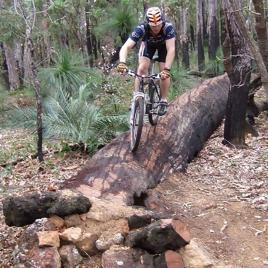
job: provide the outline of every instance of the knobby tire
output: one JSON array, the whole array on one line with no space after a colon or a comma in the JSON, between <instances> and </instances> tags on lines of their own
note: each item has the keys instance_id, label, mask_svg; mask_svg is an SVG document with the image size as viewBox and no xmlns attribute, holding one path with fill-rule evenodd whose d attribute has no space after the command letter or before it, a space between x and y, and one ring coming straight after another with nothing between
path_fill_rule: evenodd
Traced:
<instances>
[{"instance_id":1,"label":"knobby tire","mask_svg":"<svg viewBox=\"0 0 268 268\"><path fill-rule=\"evenodd\" d=\"M149 110L154 110L155 108L156 102L159 102L160 100L160 94L159 87L150 83L149 86L149 97L150 101ZM157 125L158 119L159 116L156 114L149 113L148 116L149 121L152 126L153 126Z\"/></svg>"},{"instance_id":2,"label":"knobby tire","mask_svg":"<svg viewBox=\"0 0 268 268\"><path fill-rule=\"evenodd\" d=\"M141 137L143 125L144 109L144 100L142 97L138 97L135 101L134 106L133 117L131 129L131 151L134 152L136 151L139 145Z\"/></svg>"}]
</instances>

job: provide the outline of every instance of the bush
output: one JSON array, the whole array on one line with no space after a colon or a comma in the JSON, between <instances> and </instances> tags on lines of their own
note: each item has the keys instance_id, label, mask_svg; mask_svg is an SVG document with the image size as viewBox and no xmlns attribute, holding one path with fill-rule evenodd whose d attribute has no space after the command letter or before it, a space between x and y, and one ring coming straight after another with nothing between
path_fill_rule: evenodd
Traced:
<instances>
[{"instance_id":1,"label":"bush","mask_svg":"<svg viewBox=\"0 0 268 268\"><path fill-rule=\"evenodd\" d=\"M193 86L193 82L191 77L187 74L187 70L183 69L185 68L179 67L181 68L173 68L171 72L172 77L172 81L171 86L169 92L168 98L170 101L175 99L178 96L182 94L186 91Z\"/></svg>"}]
</instances>

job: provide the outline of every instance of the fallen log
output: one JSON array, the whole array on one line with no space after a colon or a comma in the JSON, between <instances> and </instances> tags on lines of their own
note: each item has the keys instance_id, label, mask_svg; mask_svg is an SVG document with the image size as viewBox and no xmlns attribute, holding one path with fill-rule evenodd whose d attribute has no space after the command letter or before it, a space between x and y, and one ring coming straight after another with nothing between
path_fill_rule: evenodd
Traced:
<instances>
[{"instance_id":1,"label":"fallen log","mask_svg":"<svg viewBox=\"0 0 268 268\"><path fill-rule=\"evenodd\" d=\"M91 206L90 200L84 196L80 194L75 193L68 190L58 192L45 192L41 193L37 192L23 196L12 196L8 197L3 200L3 213L5 217L5 221L7 225L12 226L22 226L33 223L37 219L52 216L50 215L66 216L74 214L80 214L88 212Z\"/></svg>"},{"instance_id":2,"label":"fallen log","mask_svg":"<svg viewBox=\"0 0 268 268\"><path fill-rule=\"evenodd\" d=\"M139 198L146 198L146 189L155 187L165 175L174 171L184 171L187 165L197 154L201 149L204 143L219 125L224 117L229 87L229 80L226 74L218 77L204 81L201 85L187 92L174 101L169 107L168 113L160 119L157 127L145 126L143 130L141 143L136 154L130 153L129 146L130 136L128 132L118 137L94 155L80 172L75 176L66 181L63 188L69 188L76 189L88 197L94 196L95 197L119 201L129 205L135 204L139 202Z\"/></svg>"}]
</instances>

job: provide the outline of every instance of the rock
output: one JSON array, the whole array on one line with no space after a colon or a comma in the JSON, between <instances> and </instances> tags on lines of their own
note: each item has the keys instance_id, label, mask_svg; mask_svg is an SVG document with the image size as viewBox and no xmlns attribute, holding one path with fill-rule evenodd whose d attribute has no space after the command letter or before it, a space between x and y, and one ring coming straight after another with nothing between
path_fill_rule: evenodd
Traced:
<instances>
[{"instance_id":1,"label":"rock","mask_svg":"<svg viewBox=\"0 0 268 268\"><path fill-rule=\"evenodd\" d=\"M39 243L39 247L48 246L56 247L56 248L60 247L60 243L59 234L57 231L44 231L40 232L37 232L38 239Z\"/></svg>"},{"instance_id":2,"label":"rock","mask_svg":"<svg viewBox=\"0 0 268 268\"><path fill-rule=\"evenodd\" d=\"M167 267L168 268L185 268L183 261L182 256L176 252L171 250L169 250L165 252L165 259Z\"/></svg>"},{"instance_id":3,"label":"rock","mask_svg":"<svg viewBox=\"0 0 268 268\"><path fill-rule=\"evenodd\" d=\"M81 225L82 221L79 215L78 214L74 214L76 215L73 215L65 217L65 224L67 228L72 227L76 227L80 225Z\"/></svg>"},{"instance_id":4,"label":"rock","mask_svg":"<svg viewBox=\"0 0 268 268\"><path fill-rule=\"evenodd\" d=\"M83 259L74 245L65 245L60 248L59 253L60 254L63 267L64 268L73 268L80 264Z\"/></svg>"},{"instance_id":5,"label":"rock","mask_svg":"<svg viewBox=\"0 0 268 268\"><path fill-rule=\"evenodd\" d=\"M56 215L54 215L49 218L48 219L49 223L53 225L57 230L59 230L63 228L65 223L64 221L65 220L60 217Z\"/></svg>"},{"instance_id":6,"label":"rock","mask_svg":"<svg viewBox=\"0 0 268 268\"><path fill-rule=\"evenodd\" d=\"M131 215L128 219L128 223L129 227L130 230L135 229L139 229L137 228L143 227L150 224L152 220L152 216L150 215L139 215L133 214L135 215Z\"/></svg>"},{"instance_id":7,"label":"rock","mask_svg":"<svg viewBox=\"0 0 268 268\"><path fill-rule=\"evenodd\" d=\"M135 208L119 203L117 203L109 201L102 199L95 198L91 197L90 200L92 204L92 206L89 211L86 215L87 219L92 219L101 222L105 222L113 220L119 220L117 219L127 218L134 214L139 215L144 215L152 213L153 212L148 211L143 208ZM85 214L81 215L83 219L84 222L85 220Z\"/></svg>"},{"instance_id":8,"label":"rock","mask_svg":"<svg viewBox=\"0 0 268 268\"><path fill-rule=\"evenodd\" d=\"M38 251L39 246L38 245L38 238L37 234L38 232L49 231L53 231L56 229L51 229L52 227L54 228L56 227L49 224L48 219L44 218L43 219L39 219L37 220L32 224L28 226L22 234L18 242L18 244L13 253L14 265L27 263L28 261L32 259L32 255L37 254L39 253L33 253L37 251Z\"/></svg>"},{"instance_id":9,"label":"rock","mask_svg":"<svg viewBox=\"0 0 268 268\"><path fill-rule=\"evenodd\" d=\"M127 245L131 247L138 247L142 249L147 250L149 253L156 254L162 253L170 249L175 250L184 246L190 242L176 232L173 226L176 227L172 220L168 219L169 220L160 220L153 223L145 227L144 229L140 230L131 231L127 238Z\"/></svg>"},{"instance_id":10,"label":"rock","mask_svg":"<svg viewBox=\"0 0 268 268\"><path fill-rule=\"evenodd\" d=\"M7 225L12 226L22 226L33 223L37 219L52 216L50 215L66 216L76 214L84 213L88 212L91 206L89 199L82 195L68 190L56 192L47 192L39 193L39 192L28 195L17 197L7 197L3 202L3 212L5 217L5 221Z\"/></svg>"},{"instance_id":11,"label":"rock","mask_svg":"<svg viewBox=\"0 0 268 268\"><path fill-rule=\"evenodd\" d=\"M192 239L191 242L179 251L182 257L185 267L190 268L205 268L214 267L215 261L214 259L207 251L197 239Z\"/></svg>"},{"instance_id":12,"label":"rock","mask_svg":"<svg viewBox=\"0 0 268 268\"><path fill-rule=\"evenodd\" d=\"M31 259L29 259L27 263L31 262L30 263L31 265L25 267L29 267L48 268L46 267L53 268L61 268L61 259L59 253L55 247L47 247L41 248L35 247L31 252Z\"/></svg>"},{"instance_id":13,"label":"rock","mask_svg":"<svg viewBox=\"0 0 268 268\"><path fill-rule=\"evenodd\" d=\"M113 238L113 242L117 245L122 244L124 241L124 236L120 233L116 233L118 234L115 234Z\"/></svg>"},{"instance_id":14,"label":"rock","mask_svg":"<svg viewBox=\"0 0 268 268\"><path fill-rule=\"evenodd\" d=\"M94 255L98 253L98 251L96 247L96 242L98 238L99 237L95 234L89 233L84 233L80 239L76 244L77 247L80 252L81 255L87 257L88 255L90 256Z\"/></svg>"},{"instance_id":15,"label":"rock","mask_svg":"<svg viewBox=\"0 0 268 268\"><path fill-rule=\"evenodd\" d=\"M124 240L124 236L120 233L118 233L113 236L107 239L105 236L101 235L99 239L96 242L96 246L98 250L103 251L108 250L112 245L116 245L123 244Z\"/></svg>"},{"instance_id":16,"label":"rock","mask_svg":"<svg viewBox=\"0 0 268 268\"><path fill-rule=\"evenodd\" d=\"M154 260L153 256L149 254L145 251L140 249L133 249L126 247L113 247L106 251L102 254L102 267L105 268L155 268L154 264Z\"/></svg>"},{"instance_id":17,"label":"rock","mask_svg":"<svg viewBox=\"0 0 268 268\"><path fill-rule=\"evenodd\" d=\"M71 242L71 243L75 243L79 241L80 238L81 240L82 234L82 229L78 227L71 227L67 229L63 232L59 234L61 239L64 241Z\"/></svg>"}]
</instances>

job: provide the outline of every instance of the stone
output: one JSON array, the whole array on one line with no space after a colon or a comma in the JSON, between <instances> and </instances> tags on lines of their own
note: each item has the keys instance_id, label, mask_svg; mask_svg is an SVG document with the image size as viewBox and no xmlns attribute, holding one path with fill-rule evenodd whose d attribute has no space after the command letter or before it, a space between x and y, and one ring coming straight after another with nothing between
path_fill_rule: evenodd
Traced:
<instances>
[{"instance_id":1,"label":"stone","mask_svg":"<svg viewBox=\"0 0 268 268\"><path fill-rule=\"evenodd\" d=\"M82 236L82 229L78 227L71 227L65 230L61 233L59 234L61 239L64 241L75 243L79 241Z\"/></svg>"},{"instance_id":2,"label":"stone","mask_svg":"<svg viewBox=\"0 0 268 268\"><path fill-rule=\"evenodd\" d=\"M165 258L167 266L167 268L185 268L183 261L183 260L180 254L174 251L170 250L169 250L165 252Z\"/></svg>"},{"instance_id":3,"label":"stone","mask_svg":"<svg viewBox=\"0 0 268 268\"><path fill-rule=\"evenodd\" d=\"M152 254L159 254L164 252L167 250L175 250L180 248L184 246L189 243L184 238L179 235L173 227L171 218L164 220L160 220L153 223L147 226L142 229L131 231L127 237L126 245L130 247L138 247L147 251Z\"/></svg>"},{"instance_id":4,"label":"stone","mask_svg":"<svg viewBox=\"0 0 268 268\"><path fill-rule=\"evenodd\" d=\"M60 248L59 253L60 254L63 267L64 268L73 268L80 264L83 259L76 248L75 245L65 245Z\"/></svg>"},{"instance_id":5,"label":"stone","mask_svg":"<svg viewBox=\"0 0 268 268\"><path fill-rule=\"evenodd\" d=\"M65 224L67 228L71 227L75 227L81 225L82 221L79 215L77 214L73 215L72 215L65 217Z\"/></svg>"},{"instance_id":6,"label":"stone","mask_svg":"<svg viewBox=\"0 0 268 268\"><path fill-rule=\"evenodd\" d=\"M124 236L120 233L118 233L113 236L113 240L114 244L118 245L123 243L124 241Z\"/></svg>"},{"instance_id":7,"label":"stone","mask_svg":"<svg viewBox=\"0 0 268 268\"><path fill-rule=\"evenodd\" d=\"M60 217L56 215L54 215L48 218L49 223L53 225L57 230L59 230L63 228L65 223L64 221L65 220Z\"/></svg>"},{"instance_id":8,"label":"stone","mask_svg":"<svg viewBox=\"0 0 268 268\"><path fill-rule=\"evenodd\" d=\"M76 244L77 247L81 255L87 257L88 255L90 256L94 255L98 253L98 251L96 247L96 242L98 238L98 235L90 233L84 233L77 243Z\"/></svg>"},{"instance_id":9,"label":"stone","mask_svg":"<svg viewBox=\"0 0 268 268\"><path fill-rule=\"evenodd\" d=\"M61 259L59 253L55 247L47 247L41 248L35 247L31 252L31 257L28 261L28 264L30 261L31 265L30 267L47 268L47 267L52 268L61 268Z\"/></svg>"},{"instance_id":10,"label":"stone","mask_svg":"<svg viewBox=\"0 0 268 268\"><path fill-rule=\"evenodd\" d=\"M152 220L152 216L150 215L139 215L133 214L135 215L131 215L128 219L128 223L129 227L130 230L135 229L137 229L145 226L150 224Z\"/></svg>"},{"instance_id":11,"label":"stone","mask_svg":"<svg viewBox=\"0 0 268 268\"><path fill-rule=\"evenodd\" d=\"M99 238L96 242L96 246L98 250L103 251L107 250L113 245L123 244L124 240L124 236L120 233L118 233L108 238L102 235Z\"/></svg>"},{"instance_id":12,"label":"stone","mask_svg":"<svg viewBox=\"0 0 268 268\"><path fill-rule=\"evenodd\" d=\"M56 248L60 247L60 243L59 234L57 231L40 231L42 232L37 232L38 239L39 243L39 247L48 246L56 247Z\"/></svg>"},{"instance_id":13,"label":"stone","mask_svg":"<svg viewBox=\"0 0 268 268\"><path fill-rule=\"evenodd\" d=\"M140 249L132 249L127 247L123 247L113 246L102 254L102 267L105 268L155 268L154 264L154 260L153 256L147 253L147 252Z\"/></svg>"},{"instance_id":14,"label":"stone","mask_svg":"<svg viewBox=\"0 0 268 268\"><path fill-rule=\"evenodd\" d=\"M214 259L208 252L201 243L202 242L198 241L195 237L195 239L192 239L190 243L180 250L179 252L182 257L185 267L190 268L205 268L214 267L215 261Z\"/></svg>"}]
</instances>

